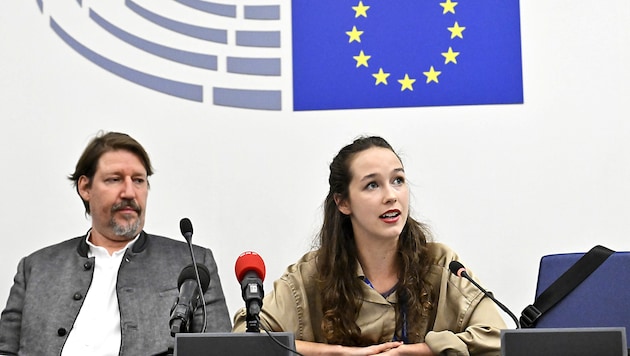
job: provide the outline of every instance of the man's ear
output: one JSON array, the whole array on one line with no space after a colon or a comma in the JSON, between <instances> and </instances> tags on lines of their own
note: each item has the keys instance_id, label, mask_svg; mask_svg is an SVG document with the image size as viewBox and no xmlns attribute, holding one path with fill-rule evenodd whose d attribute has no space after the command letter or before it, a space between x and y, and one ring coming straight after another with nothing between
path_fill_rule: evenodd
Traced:
<instances>
[{"instance_id":1,"label":"man's ear","mask_svg":"<svg viewBox=\"0 0 630 356\"><path fill-rule=\"evenodd\" d=\"M90 198L90 193L91 183L89 178L83 175L83 176L79 177L77 184L77 189L79 194L84 201L88 202Z\"/></svg>"},{"instance_id":2,"label":"man's ear","mask_svg":"<svg viewBox=\"0 0 630 356\"><path fill-rule=\"evenodd\" d=\"M350 205L347 199L342 199L340 195L339 194L335 194L334 196L334 200L336 204L338 209L342 214L346 215L350 215L351 213Z\"/></svg>"}]
</instances>

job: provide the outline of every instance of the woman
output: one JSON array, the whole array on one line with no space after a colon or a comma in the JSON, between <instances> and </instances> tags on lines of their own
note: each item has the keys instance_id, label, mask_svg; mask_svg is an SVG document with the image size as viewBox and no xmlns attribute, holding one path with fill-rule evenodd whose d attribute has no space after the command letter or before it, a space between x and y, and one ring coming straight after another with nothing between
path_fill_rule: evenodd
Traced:
<instances>
[{"instance_id":1,"label":"woman","mask_svg":"<svg viewBox=\"0 0 630 356\"><path fill-rule=\"evenodd\" d=\"M379 354L402 355L498 355L500 348L500 329L506 327L494 304L470 283L451 274L447 267L458 256L445 245L427 242L428 232L426 227L409 216L409 191L402 162L390 145L381 137L362 137L342 149L330 165L329 192L324 205L324 220L319 236L319 248L306 254L295 264L289 267L283 276L275 282L273 291L265 297L260 315L261 328L273 331L287 331L295 333L297 350L303 354L370 355ZM240 310L235 317L234 331L245 331L245 310Z\"/></svg>"}]
</instances>

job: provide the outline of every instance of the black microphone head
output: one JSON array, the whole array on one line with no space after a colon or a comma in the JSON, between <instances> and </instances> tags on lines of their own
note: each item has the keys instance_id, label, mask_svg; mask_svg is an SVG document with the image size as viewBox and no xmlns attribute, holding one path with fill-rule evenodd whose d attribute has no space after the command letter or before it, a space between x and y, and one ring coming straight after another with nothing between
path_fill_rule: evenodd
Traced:
<instances>
[{"instance_id":1,"label":"black microphone head","mask_svg":"<svg viewBox=\"0 0 630 356\"><path fill-rule=\"evenodd\" d=\"M201 288L205 294L207 290L210 282L210 274L208 269L204 264L197 263L196 265L199 272L199 277L201 285ZM194 265L190 264L183 269L180 274L178 278L178 288L181 288L181 285L187 280L192 280L196 281L196 275Z\"/></svg>"},{"instance_id":2,"label":"black microphone head","mask_svg":"<svg viewBox=\"0 0 630 356\"><path fill-rule=\"evenodd\" d=\"M453 261L449 263L449 268L451 272L459 277L461 277L463 272L465 272L465 267L458 261Z\"/></svg>"},{"instance_id":3,"label":"black microphone head","mask_svg":"<svg viewBox=\"0 0 630 356\"><path fill-rule=\"evenodd\" d=\"M192 223L191 223L190 219L186 218L182 218L180 221L180 230L185 239L189 242L191 242L193 231Z\"/></svg>"}]
</instances>

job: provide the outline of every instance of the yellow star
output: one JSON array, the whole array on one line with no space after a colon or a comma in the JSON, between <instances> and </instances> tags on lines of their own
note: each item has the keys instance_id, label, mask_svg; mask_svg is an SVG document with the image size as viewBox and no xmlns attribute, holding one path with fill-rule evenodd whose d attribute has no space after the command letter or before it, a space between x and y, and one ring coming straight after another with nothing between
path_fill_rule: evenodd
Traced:
<instances>
[{"instance_id":1,"label":"yellow star","mask_svg":"<svg viewBox=\"0 0 630 356\"><path fill-rule=\"evenodd\" d=\"M450 62L457 64L457 62L456 57L461 53L459 52L453 52L452 48L450 46L447 52L440 53L445 57L445 64L447 64Z\"/></svg>"},{"instance_id":2,"label":"yellow star","mask_svg":"<svg viewBox=\"0 0 630 356\"><path fill-rule=\"evenodd\" d=\"M446 2L439 4L444 8L443 13L444 14L446 14L448 12L455 14L455 6L459 3L455 2L451 2L451 0L447 0Z\"/></svg>"},{"instance_id":3,"label":"yellow star","mask_svg":"<svg viewBox=\"0 0 630 356\"><path fill-rule=\"evenodd\" d=\"M448 29L451 33L451 39L453 39L455 37L463 38L462 32L464 31L466 27L460 27L456 21L453 27L448 27Z\"/></svg>"},{"instance_id":4,"label":"yellow star","mask_svg":"<svg viewBox=\"0 0 630 356\"><path fill-rule=\"evenodd\" d=\"M384 83L385 85L389 84L387 83L387 79L390 75L390 73L385 73L382 68L380 68L378 73L372 74L373 77L376 78L376 82L375 85L379 85L380 83Z\"/></svg>"},{"instance_id":5,"label":"yellow star","mask_svg":"<svg viewBox=\"0 0 630 356\"><path fill-rule=\"evenodd\" d=\"M429 72L423 72L423 73L427 78L426 84L427 82L427 84L431 82L432 81L436 81L434 82L438 83L438 77L441 73L441 71L435 71L433 66L431 66Z\"/></svg>"},{"instance_id":6,"label":"yellow star","mask_svg":"<svg viewBox=\"0 0 630 356\"><path fill-rule=\"evenodd\" d=\"M416 79L413 79L409 78L408 74L405 74L405 75L404 79L401 79L397 81L401 84L401 91L408 89L412 91L413 91L413 87L412 86Z\"/></svg>"},{"instance_id":7,"label":"yellow star","mask_svg":"<svg viewBox=\"0 0 630 356\"><path fill-rule=\"evenodd\" d=\"M352 9L355 10L355 18L357 18L360 16L366 17L367 19L367 10L371 7L369 6L364 6L361 0L357 6L353 6Z\"/></svg>"},{"instance_id":8,"label":"yellow star","mask_svg":"<svg viewBox=\"0 0 630 356\"><path fill-rule=\"evenodd\" d=\"M361 50L359 55L357 56L353 56L353 57L357 62L356 66L357 68L361 66L362 65L366 67L368 67L368 63L366 62L372 57L370 56L366 56L362 50Z\"/></svg>"},{"instance_id":9,"label":"yellow star","mask_svg":"<svg viewBox=\"0 0 630 356\"><path fill-rule=\"evenodd\" d=\"M357 26L353 26L352 31L347 31L346 33L349 37L349 43L353 42L355 40L360 43L361 41L360 37L363 33L365 31L358 31L356 27Z\"/></svg>"}]
</instances>

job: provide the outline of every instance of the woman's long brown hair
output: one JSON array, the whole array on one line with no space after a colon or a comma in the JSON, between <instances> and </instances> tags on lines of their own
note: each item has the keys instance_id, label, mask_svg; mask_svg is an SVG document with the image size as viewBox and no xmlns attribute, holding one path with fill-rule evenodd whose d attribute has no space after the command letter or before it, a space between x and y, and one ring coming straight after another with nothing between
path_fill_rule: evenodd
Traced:
<instances>
[{"instance_id":1,"label":"woman's long brown hair","mask_svg":"<svg viewBox=\"0 0 630 356\"><path fill-rule=\"evenodd\" d=\"M341 213L338 209L335 200L336 196L342 199L348 199L348 190L351 179L350 162L356 154L372 147L387 148L396 154L392 147L383 138L371 136L358 138L353 143L342 148L330 165L329 191L324 204L324 219L322 227L318 235L319 245L317 262L323 311L322 330L328 343L352 346L364 346L372 343L361 336L361 331L356 323L362 302L362 281L353 273L357 269L358 257L350 217ZM425 285L424 278L428 272L431 261L426 245L429 234L426 226L408 217L398 242L399 283L395 289L400 302L396 304L397 326L397 334L400 338L403 321L401 317L401 305L405 305L407 324L410 330L419 324L428 314L431 307L431 299L430 286ZM421 341L410 338L409 342Z\"/></svg>"}]
</instances>

